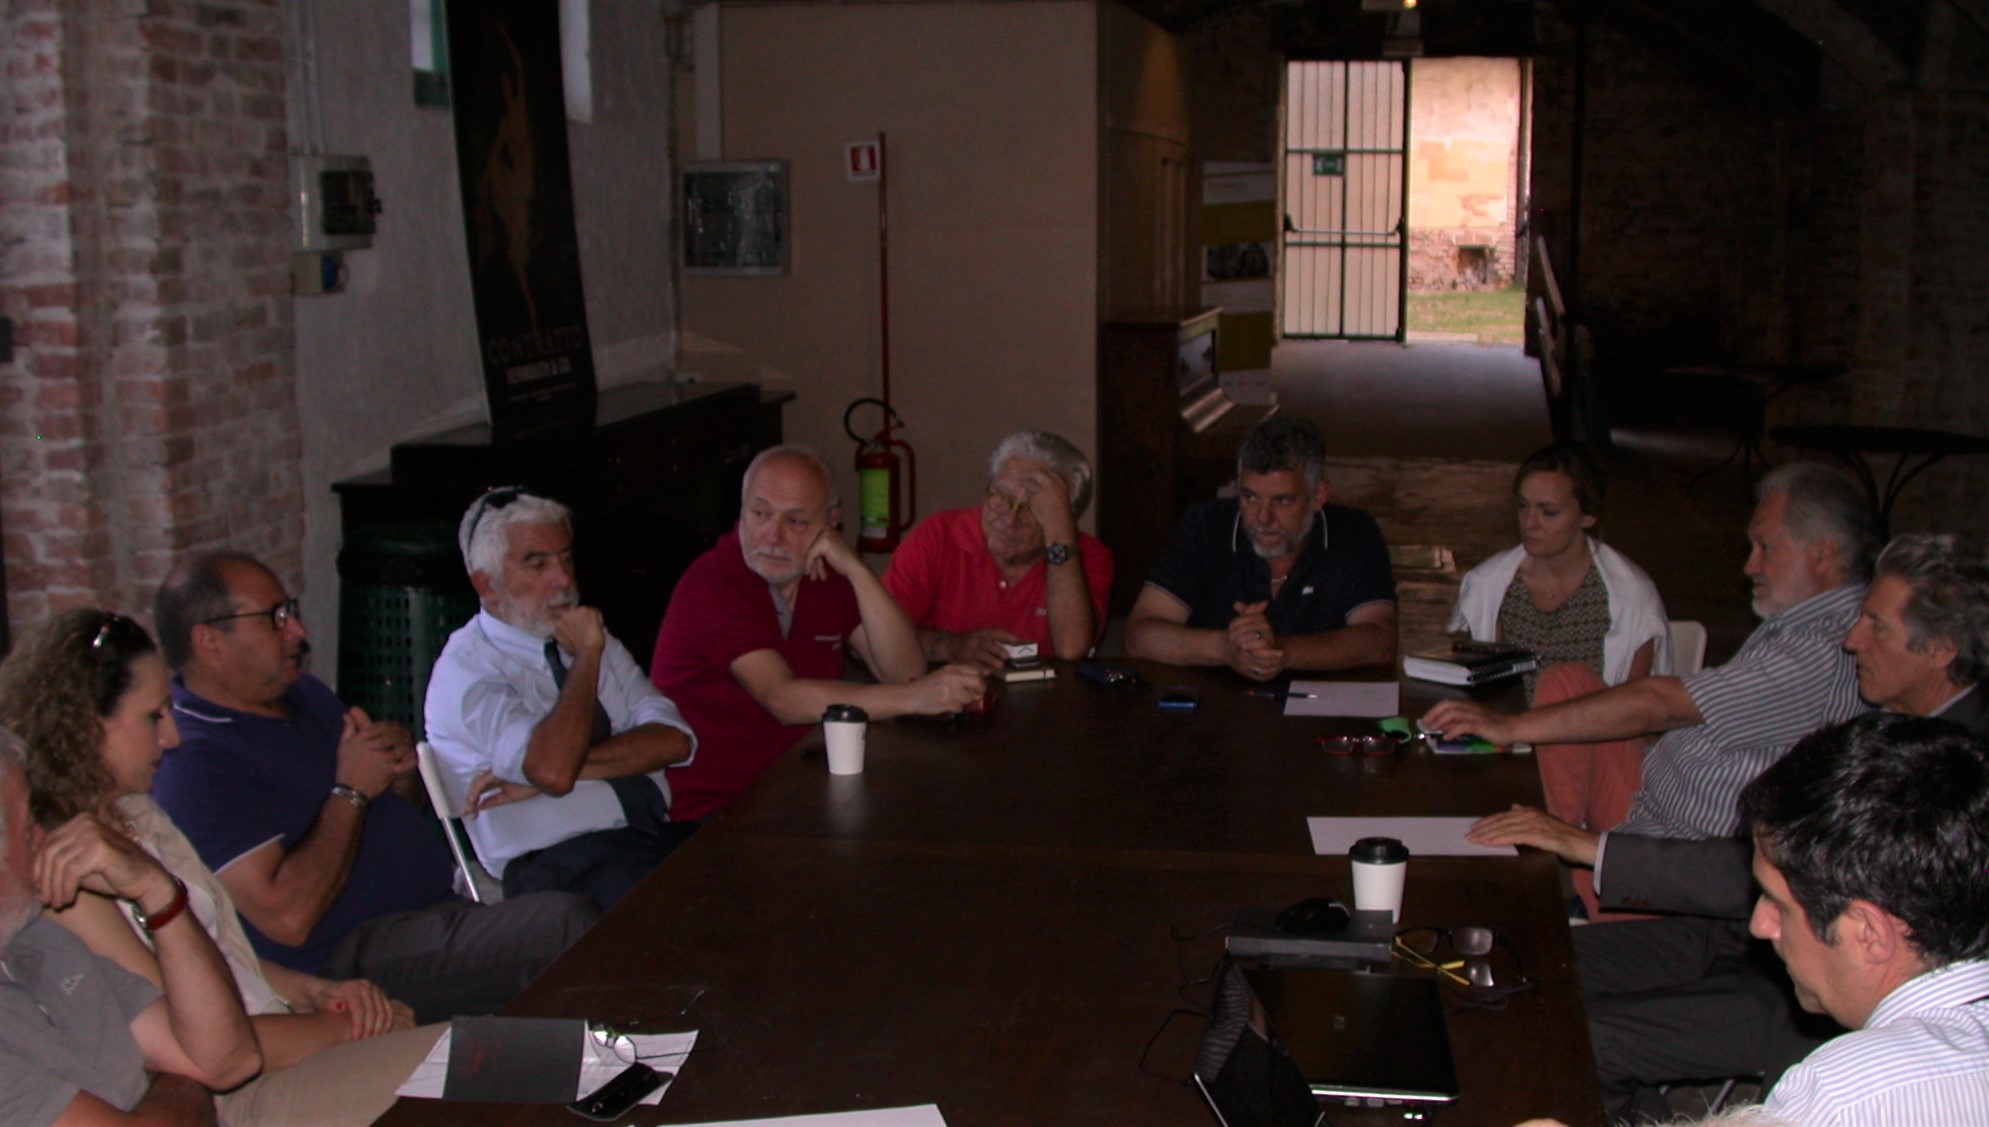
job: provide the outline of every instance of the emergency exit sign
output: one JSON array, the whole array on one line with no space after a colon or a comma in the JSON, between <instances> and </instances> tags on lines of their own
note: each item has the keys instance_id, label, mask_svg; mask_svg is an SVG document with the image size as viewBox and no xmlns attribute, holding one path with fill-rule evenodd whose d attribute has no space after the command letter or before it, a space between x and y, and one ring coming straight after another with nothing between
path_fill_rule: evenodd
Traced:
<instances>
[{"instance_id":1,"label":"emergency exit sign","mask_svg":"<svg viewBox=\"0 0 1989 1127\"><path fill-rule=\"evenodd\" d=\"M1313 158L1313 176L1343 176L1345 172L1345 153L1314 153Z\"/></svg>"}]
</instances>

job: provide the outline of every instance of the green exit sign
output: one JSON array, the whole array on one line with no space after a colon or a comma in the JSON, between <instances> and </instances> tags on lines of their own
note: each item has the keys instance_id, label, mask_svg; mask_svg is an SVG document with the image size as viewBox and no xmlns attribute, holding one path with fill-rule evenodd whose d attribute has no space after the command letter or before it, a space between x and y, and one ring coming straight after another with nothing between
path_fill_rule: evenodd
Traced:
<instances>
[{"instance_id":1,"label":"green exit sign","mask_svg":"<svg viewBox=\"0 0 1989 1127\"><path fill-rule=\"evenodd\" d=\"M1343 176L1345 172L1345 153L1314 153L1313 158L1313 175L1318 176Z\"/></svg>"}]
</instances>

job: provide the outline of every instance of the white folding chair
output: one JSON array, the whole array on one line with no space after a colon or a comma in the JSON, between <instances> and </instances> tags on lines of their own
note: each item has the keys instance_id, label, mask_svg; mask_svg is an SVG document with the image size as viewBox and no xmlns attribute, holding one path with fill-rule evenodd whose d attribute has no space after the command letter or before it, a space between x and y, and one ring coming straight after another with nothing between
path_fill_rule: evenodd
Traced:
<instances>
[{"instance_id":1,"label":"white folding chair","mask_svg":"<svg viewBox=\"0 0 1989 1127\"><path fill-rule=\"evenodd\" d=\"M1685 676L1697 672L1703 667L1708 639L1707 628L1696 620L1671 620L1669 623L1673 676Z\"/></svg>"},{"instance_id":2,"label":"white folding chair","mask_svg":"<svg viewBox=\"0 0 1989 1127\"><path fill-rule=\"evenodd\" d=\"M458 869L460 891L476 902L484 904L497 903L503 899L502 885L485 870L476 857L461 823L458 806L448 792L432 745L425 740L417 744L418 768L431 804L441 824Z\"/></svg>"}]
</instances>

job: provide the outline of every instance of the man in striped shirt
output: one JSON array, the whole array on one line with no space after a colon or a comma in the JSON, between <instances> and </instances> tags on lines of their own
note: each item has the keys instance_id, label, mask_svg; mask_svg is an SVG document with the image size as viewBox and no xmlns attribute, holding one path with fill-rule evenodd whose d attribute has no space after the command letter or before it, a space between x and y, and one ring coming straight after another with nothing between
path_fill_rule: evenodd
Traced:
<instances>
[{"instance_id":1,"label":"man in striped shirt","mask_svg":"<svg viewBox=\"0 0 1989 1127\"><path fill-rule=\"evenodd\" d=\"M1844 474L1817 462L1793 462L1764 477L1748 532L1751 549L1744 571L1754 586L1753 610L1764 618L1730 662L1683 677L1639 678L1585 697L1505 717L1467 700L1441 702L1424 717L1425 725L1450 735L1477 734L1498 744L1525 742L1536 745L1551 815L1592 832L1610 829L1661 837L1704 838L1731 836L1740 829L1734 802L1739 790L1808 732L1862 712L1854 663L1840 645L1858 612L1878 539L1861 487ZM1596 756L1591 745L1662 732L1643 755ZM1598 814L1597 793L1635 794L1621 819Z\"/></svg>"},{"instance_id":2,"label":"man in striped shirt","mask_svg":"<svg viewBox=\"0 0 1989 1127\"><path fill-rule=\"evenodd\" d=\"M1498 837L1548 847L1548 837L1586 849L1579 861L1594 865L1599 838L1731 838L1742 831L1736 799L1742 788L1810 731L1861 713L1856 662L1842 648L1865 593L1877 535L1863 491L1851 478L1818 462L1791 462L1763 478L1748 533L1752 549L1744 569L1754 586L1753 609L1765 619L1728 663L1684 677L1643 677L1582 698L1504 718L1468 702L1445 702L1424 717L1432 728L1475 732L1497 742L1535 742L1549 811L1515 811L1489 818L1473 831L1488 843L1515 821L1528 821L1527 836L1508 832ZM1679 1063L1709 1061L1738 1073L1760 1071L1769 1081L1816 1044L1819 1033L1794 1022L1785 986L1752 969L1747 932L1738 921L1676 917L1582 929L1575 942L1605 1102L1619 1122L1662 1109L1652 1085L1697 1074ZM1594 754L1578 740L1622 741L1651 730L1665 733L1642 755ZM1572 875L1589 919L1600 917L1591 870L1577 867Z\"/></svg>"}]
</instances>

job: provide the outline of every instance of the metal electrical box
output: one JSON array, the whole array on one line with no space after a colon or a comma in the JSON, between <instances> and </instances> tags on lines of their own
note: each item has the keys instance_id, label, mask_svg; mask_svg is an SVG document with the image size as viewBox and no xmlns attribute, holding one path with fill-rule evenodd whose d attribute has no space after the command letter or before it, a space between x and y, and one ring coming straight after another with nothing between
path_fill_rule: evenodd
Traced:
<instances>
[{"instance_id":1,"label":"metal electrical box","mask_svg":"<svg viewBox=\"0 0 1989 1127\"><path fill-rule=\"evenodd\" d=\"M383 208L374 190L374 177L366 157L292 154L293 189L297 198L295 251L308 252L369 248L376 229L376 218Z\"/></svg>"},{"instance_id":2,"label":"metal electrical box","mask_svg":"<svg viewBox=\"0 0 1989 1127\"><path fill-rule=\"evenodd\" d=\"M788 173L785 159L724 162L695 162L682 172L684 267L686 274L700 276L782 276L789 273L788 252L790 238Z\"/></svg>"}]
</instances>

